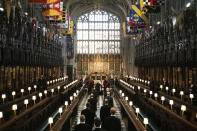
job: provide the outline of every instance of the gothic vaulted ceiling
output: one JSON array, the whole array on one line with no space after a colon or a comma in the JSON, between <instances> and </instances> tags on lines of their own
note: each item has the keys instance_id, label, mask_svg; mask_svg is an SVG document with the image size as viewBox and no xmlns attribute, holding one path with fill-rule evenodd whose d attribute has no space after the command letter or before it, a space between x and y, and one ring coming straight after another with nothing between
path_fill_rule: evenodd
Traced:
<instances>
[{"instance_id":1,"label":"gothic vaulted ceiling","mask_svg":"<svg viewBox=\"0 0 197 131\"><path fill-rule=\"evenodd\" d=\"M114 14L119 17L120 20L122 21L127 15L127 13L131 4L129 0L65 0L64 2L65 6L69 11L71 15L75 19L76 19L83 14L92 10L98 9L105 10Z\"/></svg>"}]
</instances>

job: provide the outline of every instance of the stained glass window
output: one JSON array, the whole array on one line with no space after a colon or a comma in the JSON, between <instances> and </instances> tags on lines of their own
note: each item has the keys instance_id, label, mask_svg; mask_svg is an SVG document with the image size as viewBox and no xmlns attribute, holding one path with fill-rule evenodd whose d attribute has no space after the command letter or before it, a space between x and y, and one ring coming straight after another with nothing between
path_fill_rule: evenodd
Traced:
<instances>
[{"instance_id":1,"label":"stained glass window","mask_svg":"<svg viewBox=\"0 0 197 131\"><path fill-rule=\"evenodd\" d=\"M105 11L96 10L83 15L78 18L77 25L77 53L80 54L120 54L120 23L118 17L112 14Z\"/></svg>"}]
</instances>

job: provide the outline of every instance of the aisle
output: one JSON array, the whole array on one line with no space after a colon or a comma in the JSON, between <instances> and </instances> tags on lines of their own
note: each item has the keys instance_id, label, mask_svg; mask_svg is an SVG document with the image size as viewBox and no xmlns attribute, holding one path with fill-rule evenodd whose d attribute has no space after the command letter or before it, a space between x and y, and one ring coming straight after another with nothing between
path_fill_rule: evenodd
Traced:
<instances>
[{"instance_id":1,"label":"aisle","mask_svg":"<svg viewBox=\"0 0 197 131\"><path fill-rule=\"evenodd\" d=\"M79 106L78 111L77 109L77 114L73 123L71 131L74 131L74 127L78 124L80 123L80 119L81 111L86 108L86 104L88 100L88 98L89 98L87 94L86 94ZM122 131L127 131L127 129L123 120L122 117L120 109L120 106L118 102L113 97L114 107L118 108L117 109L117 111L116 115L121 121ZM100 117L100 111L102 105L103 107L103 101L104 97L103 96L99 96L98 98L97 107L96 116L99 117Z\"/></svg>"},{"instance_id":2,"label":"aisle","mask_svg":"<svg viewBox=\"0 0 197 131\"><path fill-rule=\"evenodd\" d=\"M80 123L80 119L81 111L86 108L86 104L88 100L88 94L86 94L78 107L77 112L77 114L72 125L71 130L72 131L74 131L74 127L78 124Z\"/></svg>"},{"instance_id":3,"label":"aisle","mask_svg":"<svg viewBox=\"0 0 197 131\"><path fill-rule=\"evenodd\" d=\"M120 104L117 102L118 101L113 98L114 106L115 107L117 108L117 111L115 115L121 120L121 123L122 131L127 131L127 127L126 127L124 122L122 118L121 112L120 108L121 110Z\"/></svg>"}]
</instances>

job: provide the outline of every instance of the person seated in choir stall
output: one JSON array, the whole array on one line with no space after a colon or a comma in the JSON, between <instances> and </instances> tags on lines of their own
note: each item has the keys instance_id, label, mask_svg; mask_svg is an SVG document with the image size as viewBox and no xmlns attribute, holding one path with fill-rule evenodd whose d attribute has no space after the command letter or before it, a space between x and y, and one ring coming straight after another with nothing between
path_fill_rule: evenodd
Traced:
<instances>
[{"instance_id":1,"label":"person seated in choir stall","mask_svg":"<svg viewBox=\"0 0 197 131\"><path fill-rule=\"evenodd\" d=\"M100 118L95 118L94 123L95 127L94 131L107 131L103 129L101 127L101 122Z\"/></svg>"},{"instance_id":2,"label":"person seated in choir stall","mask_svg":"<svg viewBox=\"0 0 197 131\"><path fill-rule=\"evenodd\" d=\"M90 109L94 112L96 112L97 108L97 99L93 93L91 93L90 95L90 99L89 97L88 101L90 104Z\"/></svg>"},{"instance_id":3,"label":"person seated in choir stall","mask_svg":"<svg viewBox=\"0 0 197 131\"><path fill-rule=\"evenodd\" d=\"M116 110L115 106L114 108L113 106L110 110L110 112L111 116L107 117L102 124L102 128L108 131L121 131L121 124L120 119L115 116Z\"/></svg>"},{"instance_id":4,"label":"person seated in choir stall","mask_svg":"<svg viewBox=\"0 0 197 131\"><path fill-rule=\"evenodd\" d=\"M38 81L38 87L40 91L44 91L47 87L47 82L45 78L44 79L44 75L41 75L41 76Z\"/></svg>"},{"instance_id":5,"label":"person seated in choir stall","mask_svg":"<svg viewBox=\"0 0 197 131\"><path fill-rule=\"evenodd\" d=\"M85 123L86 119L85 115L81 115L80 118L80 124L76 125L75 130L76 131L91 131L91 129L90 125L89 125Z\"/></svg>"},{"instance_id":6,"label":"person seated in choir stall","mask_svg":"<svg viewBox=\"0 0 197 131\"><path fill-rule=\"evenodd\" d=\"M89 101L86 105L86 109L82 110L81 115L84 115L86 118L85 123L86 121L86 124L90 125L91 129L92 129L93 126L95 113L90 109L90 104Z\"/></svg>"},{"instance_id":7,"label":"person seated in choir stall","mask_svg":"<svg viewBox=\"0 0 197 131\"><path fill-rule=\"evenodd\" d=\"M108 104L108 99L105 99L104 101L104 105L101 107L100 114L101 121L103 122L106 118L110 116L110 106Z\"/></svg>"}]
</instances>

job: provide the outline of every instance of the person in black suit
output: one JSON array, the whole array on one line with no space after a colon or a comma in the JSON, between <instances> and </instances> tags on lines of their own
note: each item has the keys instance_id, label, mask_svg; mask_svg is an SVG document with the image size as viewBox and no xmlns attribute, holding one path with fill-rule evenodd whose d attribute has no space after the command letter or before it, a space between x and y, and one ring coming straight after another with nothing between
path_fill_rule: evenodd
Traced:
<instances>
[{"instance_id":1,"label":"person in black suit","mask_svg":"<svg viewBox=\"0 0 197 131\"><path fill-rule=\"evenodd\" d=\"M106 100L107 98L108 100L108 105L111 107L113 107L113 98L110 96L110 92L107 92Z\"/></svg>"},{"instance_id":2,"label":"person in black suit","mask_svg":"<svg viewBox=\"0 0 197 131\"><path fill-rule=\"evenodd\" d=\"M99 118L95 118L94 122L95 126L95 127L94 131L107 131L103 129L101 127L101 120Z\"/></svg>"},{"instance_id":3,"label":"person in black suit","mask_svg":"<svg viewBox=\"0 0 197 131\"><path fill-rule=\"evenodd\" d=\"M90 109L95 113L97 109L97 99L95 98L93 93L91 93L90 95L90 99L89 97L88 101L90 104Z\"/></svg>"},{"instance_id":4,"label":"person in black suit","mask_svg":"<svg viewBox=\"0 0 197 131\"><path fill-rule=\"evenodd\" d=\"M95 117L94 112L90 109L90 105L89 101L86 105L86 109L84 109L81 113L82 116L83 114L86 118L85 122L87 123L85 124L89 124L91 128L92 129L94 121L94 115Z\"/></svg>"},{"instance_id":5,"label":"person in black suit","mask_svg":"<svg viewBox=\"0 0 197 131\"><path fill-rule=\"evenodd\" d=\"M81 115L80 118L80 124L76 125L75 130L76 131L91 131L91 129L90 125L86 124L85 121L86 120L84 115Z\"/></svg>"},{"instance_id":6,"label":"person in black suit","mask_svg":"<svg viewBox=\"0 0 197 131\"><path fill-rule=\"evenodd\" d=\"M102 122L108 117L110 116L110 108L108 104L108 100L106 98L104 101L104 104L101 108L100 113L100 117Z\"/></svg>"},{"instance_id":7,"label":"person in black suit","mask_svg":"<svg viewBox=\"0 0 197 131\"><path fill-rule=\"evenodd\" d=\"M102 128L108 131L121 131L121 124L120 119L115 116L116 108L112 107L110 110L110 112L111 116L107 117L102 124Z\"/></svg>"}]
</instances>

